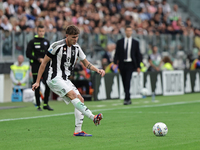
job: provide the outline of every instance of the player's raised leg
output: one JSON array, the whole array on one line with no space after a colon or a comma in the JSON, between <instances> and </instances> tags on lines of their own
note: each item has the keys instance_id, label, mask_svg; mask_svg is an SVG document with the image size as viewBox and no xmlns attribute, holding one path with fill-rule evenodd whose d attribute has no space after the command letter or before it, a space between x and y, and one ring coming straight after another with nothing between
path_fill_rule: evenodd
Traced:
<instances>
[{"instance_id":1,"label":"player's raised leg","mask_svg":"<svg viewBox=\"0 0 200 150\"><path fill-rule=\"evenodd\" d=\"M82 111L82 114L86 116L92 120L93 120L93 121L95 124L96 125L100 124L100 121L103 117L103 115L101 114L96 115L96 116L92 114L92 112L87 108L88 107L84 105L83 101L84 102L83 100L82 99L84 98L81 98L79 99L76 94L73 90L72 90L68 92L66 96L70 98L71 99L71 103L73 104L75 108L79 110L81 113ZM83 102L81 102L80 99L81 99Z\"/></svg>"}]
</instances>

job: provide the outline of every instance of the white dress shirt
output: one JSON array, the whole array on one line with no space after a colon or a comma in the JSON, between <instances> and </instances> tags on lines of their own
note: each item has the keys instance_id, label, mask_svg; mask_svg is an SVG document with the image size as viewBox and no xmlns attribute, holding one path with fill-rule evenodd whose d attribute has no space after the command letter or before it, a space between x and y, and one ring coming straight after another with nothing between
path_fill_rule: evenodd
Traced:
<instances>
[{"instance_id":1,"label":"white dress shirt","mask_svg":"<svg viewBox=\"0 0 200 150\"><path fill-rule=\"evenodd\" d=\"M124 49L126 49L127 42L128 40L128 46L127 59L124 60L124 62L131 62L132 61L131 54L132 38L132 37L127 38L126 36L125 38L124 45Z\"/></svg>"}]
</instances>

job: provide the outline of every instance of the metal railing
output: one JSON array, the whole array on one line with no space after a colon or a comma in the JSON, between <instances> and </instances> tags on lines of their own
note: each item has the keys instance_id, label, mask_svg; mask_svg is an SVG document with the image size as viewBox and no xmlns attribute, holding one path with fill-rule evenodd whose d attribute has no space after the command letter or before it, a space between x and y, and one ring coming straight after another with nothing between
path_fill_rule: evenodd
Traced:
<instances>
[{"instance_id":1,"label":"metal railing","mask_svg":"<svg viewBox=\"0 0 200 150\"><path fill-rule=\"evenodd\" d=\"M133 35L134 38L139 40L140 41L140 45L141 53L145 56L149 54L150 52L151 46L155 45L158 46L159 52L161 53L165 52L169 53L172 57L175 57L177 52L180 51L184 51L182 52L189 53L193 48L193 37L191 36L187 36L176 34L178 35L162 34L158 36L156 35L146 35L148 36L140 35ZM34 38L35 33L31 32L12 32L0 31L0 62L14 62L19 54L26 56L26 48L29 41ZM110 35L94 34L81 33L78 42L81 47L86 54L89 53L96 51L104 51L109 43L116 43L117 40L123 37L123 35L121 34ZM56 41L64 38L65 36L66 35L60 32L52 33L54 32L50 32L45 34L45 38L49 40L51 44ZM25 56L25 61L29 60Z\"/></svg>"}]
</instances>

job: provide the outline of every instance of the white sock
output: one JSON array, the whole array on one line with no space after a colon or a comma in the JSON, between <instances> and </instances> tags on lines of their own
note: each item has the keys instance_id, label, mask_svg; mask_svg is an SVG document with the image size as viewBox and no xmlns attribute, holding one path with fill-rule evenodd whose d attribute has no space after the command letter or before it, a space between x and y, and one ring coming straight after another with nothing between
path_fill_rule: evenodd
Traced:
<instances>
[{"instance_id":1,"label":"white sock","mask_svg":"<svg viewBox=\"0 0 200 150\"><path fill-rule=\"evenodd\" d=\"M77 109L83 114L92 120L94 119L94 116L90 110L77 98L76 98L72 100L71 99L71 103L75 106L74 107Z\"/></svg>"},{"instance_id":2,"label":"white sock","mask_svg":"<svg viewBox=\"0 0 200 150\"><path fill-rule=\"evenodd\" d=\"M75 117L75 133L83 131L82 130L81 127L82 129L82 124L83 122L84 116L79 110L75 108L75 113L74 111Z\"/></svg>"}]
</instances>

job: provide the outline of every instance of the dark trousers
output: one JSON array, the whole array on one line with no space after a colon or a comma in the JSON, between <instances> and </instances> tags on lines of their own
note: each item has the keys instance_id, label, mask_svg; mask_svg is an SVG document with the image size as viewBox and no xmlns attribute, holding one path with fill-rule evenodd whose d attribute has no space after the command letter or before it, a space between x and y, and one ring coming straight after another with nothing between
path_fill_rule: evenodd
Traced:
<instances>
[{"instance_id":1,"label":"dark trousers","mask_svg":"<svg viewBox=\"0 0 200 150\"><path fill-rule=\"evenodd\" d=\"M42 78L42 82L44 83L45 87L44 100L44 104L48 104L49 99L50 89L47 84L46 82L48 74L48 72L44 72ZM35 91L36 102L37 106L40 106L40 87L38 87ZM37 79L37 75L33 75L33 79L34 83L35 83Z\"/></svg>"},{"instance_id":2,"label":"dark trousers","mask_svg":"<svg viewBox=\"0 0 200 150\"><path fill-rule=\"evenodd\" d=\"M132 74L134 69L133 68L133 64L129 62L126 62L122 68L120 68L120 72L122 79L124 89L125 95L125 99L123 100L127 101L130 100L130 85Z\"/></svg>"}]
</instances>

